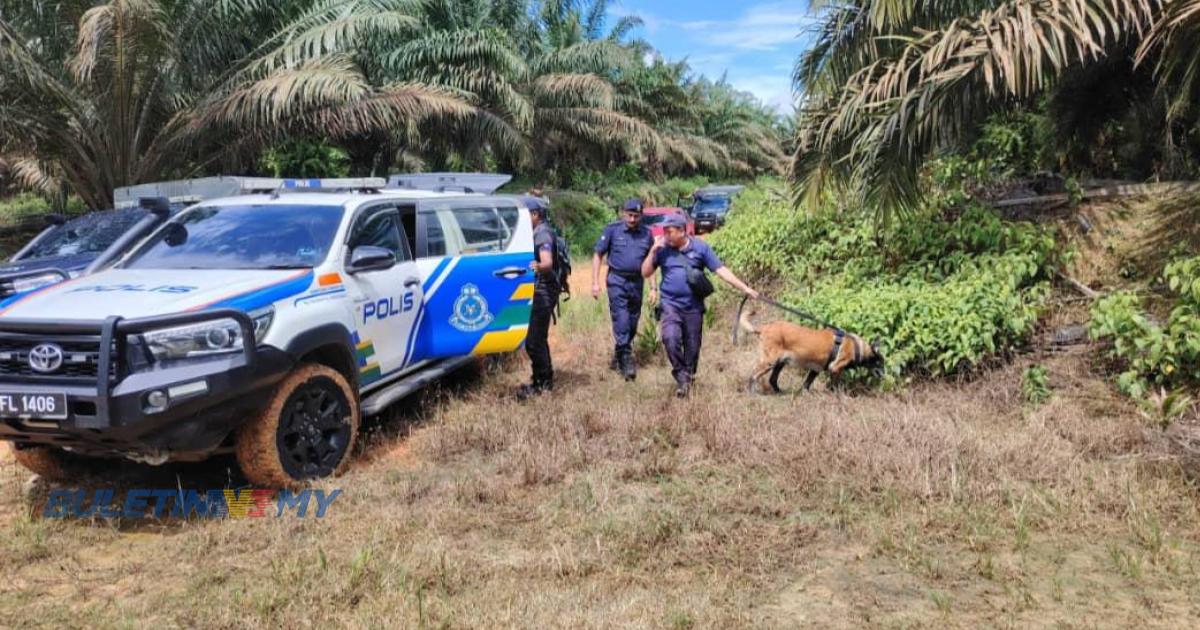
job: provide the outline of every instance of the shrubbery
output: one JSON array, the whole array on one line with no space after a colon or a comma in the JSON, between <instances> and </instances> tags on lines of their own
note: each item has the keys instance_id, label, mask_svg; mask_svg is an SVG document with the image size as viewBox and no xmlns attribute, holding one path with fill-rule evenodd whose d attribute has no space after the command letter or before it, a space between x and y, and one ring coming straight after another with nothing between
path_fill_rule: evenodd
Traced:
<instances>
[{"instance_id":1,"label":"shrubbery","mask_svg":"<svg viewBox=\"0 0 1200 630\"><path fill-rule=\"evenodd\" d=\"M1053 234L1035 225L1002 221L992 210L972 203L954 219L932 210L881 229L868 217L850 216L831 207L807 213L796 210L776 187L759 185L742 194L726 229L714 233L711 242L731 268L759 281L768 293L848 330L878 341L887 359L889 374L896 375L909 370L938 376L967 370L990 354L1003 352L1023 342L1033 329L1049 289L1048 275L1059 263Z\"/></svg>"},{"instance_id":2,"label":"shrubbery","mask_svg":"<svg viewBox=\"0 0 1200 630\"><path fill-rule=\"evenodd\" d=\"M1157 396L1164 405L1180 398L1169 399L1170 392L1200 386L1200 256L1176 261L1165 267L1163 277L1172 295L1173 303L1165 324L1158 321L1147 312L1140 297L1131 292L1118 292L1104 297L1093 306L1090 332L1093 338L1112 341L1107 353L1120 364L1123 370L1118 379L1118 385L1122 391L1145 403Z\"/></svg>"},{"instance_id":3,"label":"shrubbery","mask_svg":"<svg viewBox=\"0 0 1200 630\"><path fill-rule=\"evenodd\" d=\"M6 226L18 224L29 217L49 213L51 206L43 197L29 193L23 193L0 201L0 226Z\"/></svg>"}]
</instances>

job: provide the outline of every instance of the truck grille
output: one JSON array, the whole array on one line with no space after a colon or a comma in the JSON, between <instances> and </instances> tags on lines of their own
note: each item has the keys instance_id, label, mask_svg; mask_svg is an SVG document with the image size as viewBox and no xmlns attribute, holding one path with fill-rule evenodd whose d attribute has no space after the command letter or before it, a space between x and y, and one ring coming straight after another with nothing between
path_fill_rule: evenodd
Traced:
<instances>
[{"instance_id":1,"label":"truck grille","mask_svg":"<svg viewBox=\"0 0 1200 630\"><path fill-rule=\"evenodd\" d=\"M26 377L32 379L69 379L94 380L98 374L102 360L111 360L112 351L101 353L101 341L99 335L31 335L8 333L0 333L0 377ZM30 362L30 355L33 349L43 344L52 344L62 350L62 359L61 366L52 371L44 373L34 370ZM110 376L115 371L110 370Z\"/></svg>"}]
</instances>

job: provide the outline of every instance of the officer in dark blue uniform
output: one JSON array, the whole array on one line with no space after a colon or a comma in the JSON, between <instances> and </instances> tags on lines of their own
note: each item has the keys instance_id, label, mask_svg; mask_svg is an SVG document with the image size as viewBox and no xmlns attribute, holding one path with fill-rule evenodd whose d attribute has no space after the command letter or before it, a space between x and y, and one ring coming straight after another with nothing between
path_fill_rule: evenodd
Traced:
<instances>
[{"instance_id":1,"label":"officer in dark blue uniform","mask_svg":"<svg viewBox=\"0 0 1200 630\"><path fill-rule=\"evenodd\" d=\"M531 361L532 373L531 383L522 386L517 392L518 398L523 399L549 391L553 389L554 374L548 340L549 327L560 296L561 288L555 274L555 262L554 258L555 236L547 221L547 205L543 199L526 197L524 201L529 209L533 227L534 257L529 266L535 275L535 287L525 348Z\"/></svg>"},{"instance_id":2,"label":"officer in dark blue uniform","mask_svg":"<svg viewBox=\"0 0 1200 630\"><path fill-rule=\"evenodd\" d=\"M664 235L656 238L652 247L642 264L642 274L651 278L657 268L662 270L662 315L660 319L660 331L676 383L675 395L682 398L689 394L698 367L703 331L704 302L689 279L689 275L699 274L706 270L713 272L724 281L752 298L759 298L759 293L737 278L720 260L705 241L687 235L684 217L670 214L664 221Z\"/></svg>"},{"instance_id":3,"label":"officer in dark blue uniform","mask_svg":"<svg viewBox=\"0 0 1200 630\"><path fill-rule=\"evenodd\" d=\"M644 280L640 266L653 245L653 236L649 228L642 224L643 203L636 198L625 202L621 209L621 220L609 224L595 244L592 268L592 296L598 300L601 290L600 278L602 263L606 257L608 262L607 287L615 348L611 368L620 371L627 381L636 379L636 366L632 350L632 342L637 333L642 308ZM655 280L650 278L650 301L655 302L657 289Z\"/></svg>"}]
</instances>

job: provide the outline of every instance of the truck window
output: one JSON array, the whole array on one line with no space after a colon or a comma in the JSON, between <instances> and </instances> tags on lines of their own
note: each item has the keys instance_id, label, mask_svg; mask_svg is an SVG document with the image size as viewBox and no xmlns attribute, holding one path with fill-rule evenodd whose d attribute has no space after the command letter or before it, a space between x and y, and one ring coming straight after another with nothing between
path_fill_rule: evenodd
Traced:
<instances>
[{"instance_id":1,"label":"truck window","mask_svg":"<svg viewBox=\"0 0 1200 630\"><path fill-rule=\"evenodd\" d=\"M448 255L446 235L439 212L422 212L418 225L423 224L425 232L425 257L443 257Z\"/></svg>"},{"instance_id":2,"label":"truck window","mask_svg":"<svg viewBox=\"0 0 1200 630\"><path fill-rule=\"evenodd\" d=\"M463 254L481 253L498 251L503 249L504 235L499 216L493 207L479 207L477 208L454 208L452 215L457 222L464 241L464 247Z\"/></svg>"},{"instance_id":3,"label":"truck window","mask_svg":"<svg viewBox=\"0 0 1200 630\"><path fill-rule=\"evenodd\" d=\"M139 208L124 210L101 211L72 219L59 227L44 240L23 256L23 260L83 254L97 254L105 250L148 213Z\"/></svg>"},{"instance_id":4,"label":"truck window","mask_svg":"<svg viewBox=\"0 0 1200 630\"><path fill-rule=\"evenodd\" d=\"M368 246L380 247L392 251L396 256L396 261L406 261L410 259L400 223L399 213L394 207L383 210L365 214L357 220L356 225L353 229L350 244L351 252L355 247Z\"/></svg>"},{"instance_id":5,"label":"truck window","mask_svg":"<svg viewBox=\"0 0 1200 630\"><path fill-rule=\"evenodd\" d=\"M502 206L497 208L497 211L501 217L508 229L509 234L514 233L517 229L519 222L520 214L518 209L514 206Z\"/></svg>"}]
</instances>

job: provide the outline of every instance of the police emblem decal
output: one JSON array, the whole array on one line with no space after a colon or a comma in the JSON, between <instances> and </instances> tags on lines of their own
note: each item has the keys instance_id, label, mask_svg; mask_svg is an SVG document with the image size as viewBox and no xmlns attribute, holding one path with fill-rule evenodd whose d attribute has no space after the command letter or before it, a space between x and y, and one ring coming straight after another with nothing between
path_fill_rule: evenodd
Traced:
<instances>
[{"instance_id":1,"label":"police emblem decal","mask_svg":"<svg viewBox=\"0 0 1200 630\"><path fill-rule=\"evenodd\" d=\"M478 287L472 284L467 284L462 287L460 295L453 304L453 314L448 323L455 328L464 332L474 332L484 329L494 320L494 316L489 312L487 300L480 294Z\"/></svg>"}]
</instances>

